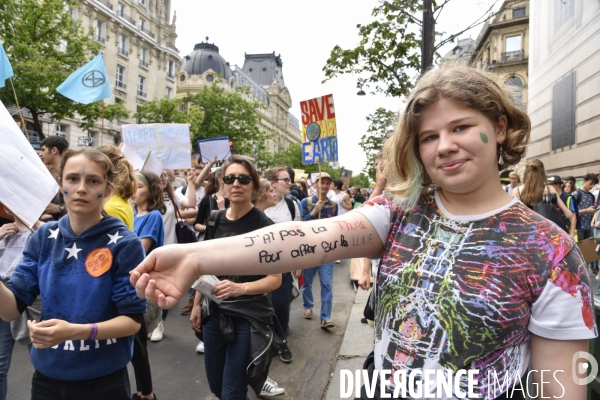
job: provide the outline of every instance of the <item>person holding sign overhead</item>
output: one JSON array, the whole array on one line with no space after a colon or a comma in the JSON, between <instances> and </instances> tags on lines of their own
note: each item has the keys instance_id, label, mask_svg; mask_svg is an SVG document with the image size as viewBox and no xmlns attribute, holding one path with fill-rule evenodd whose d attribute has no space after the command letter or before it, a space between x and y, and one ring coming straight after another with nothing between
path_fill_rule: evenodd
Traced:
<instances>
[{"instance_id":1,"label":"person holding sign overhead","mask_svg":"<svg viewBox=\"0 0 600 400\"><path fill-rule=\"evenodd\" d=\"M25 247L22 260L6 285L0 285L0 317L6 321L14 320L40 295L43 303L40 321L27 321L32 343L31 359L35 368L31 391L33 400L61 399L67 394L72 398L129 400L126 366L132 357L133 336L139 329L147 302L138 298L128 281L130 269L144 259L144 250L138 237L126 227L120 219L104 216L102 212L104 199L112 193L115 174L112 162L103 153L93 148L65 151L60 166L59 183L69 213L59 221L46 223L35 232Z\"/></svg>"}]
</instances>

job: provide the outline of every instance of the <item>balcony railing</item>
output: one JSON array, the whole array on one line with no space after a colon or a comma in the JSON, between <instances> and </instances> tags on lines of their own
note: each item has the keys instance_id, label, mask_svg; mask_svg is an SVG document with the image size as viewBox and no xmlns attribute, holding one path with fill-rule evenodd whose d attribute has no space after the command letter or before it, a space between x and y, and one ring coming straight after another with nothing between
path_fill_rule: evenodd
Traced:
<instances>
[{"instance_id":1,"label":"balcony railing","mask_svg":"<svg viewBox=\"0 0 600 400\"><path fill-rule=\"evenodd\" d=\"M502 62L506 63L507 62L515 62L524 60L524 50L520 50L516 51L506 52L502 53Z\"/></svg>"},{"instance_id":2,"label":"balcony railing","mask_svg":"<svg viewBox=\"0 0 600 400\"><path fill-rule=\"evenodd\" d=\"M175 45L167 41L165 44L166 46L167 47L177 52L179 52L179 51L175 46Z\"/></svg>"},{"instance_id":3,"label":"balcony railing","mask_svg":"<svg viewBox=\"0 0 600 400\"><path fill-rule=\"evenodd\" d=\"M95 40L103 44L105 44L105 38L99 35L95 35L94 37L94 41Z\"/></svg>"},{"instance_id":4,"label":"balcony railing","mask_svg":"<svg viewBox=\"0 0 600 400\"><path fill-rule=\"evenodd\" d=\"M146 28L140 25L139 30L145 33L154 39L155 37L154 33L153 33L149 30Z\"/></svg>"},{"instance_id":5,"label":"balcony railing","mask_svg":"<svg viewBox=\"0 0 600 400\"><path fill-rule=\"evenodd\" d=\"M125 57L129 57L127 56L129 55L127 50L123 48L119 47L118 50L118 54Z\"/></svg>"},{"instance_id":6,"label":"balcony railing","mask_svg":"<svg viewBox=\"0 0 600 400\"><path fill-rule=\"evenodd\" d=\"M128 15L123 11L117 11L117 15L125 20L135 26L136 24L135 20Z\"/></svg>"},{"instance_id":7,"label":"balcony railing","mask_svg":"<svg viewBox=\"0 0 600 400\"><path fill-rule=\"evenodd\" d=\"M113 5L109 2L106 0L95 0L98 2L102 4L112 10L113 10Z\"/></svg>"},{"instance_id":8,"label":"balcony railing","mask_svg":"<svg viewBox=\"0 0 600 400\"><path fill-rule=\"evenodd\" d=\"M138 89L137 94L137 96L144 98L146 98L147 94L146 96L146 92L143 91Z\"/></svg>"},{"instance_id":9,"label":"balcony railing","mask_svg":"<svg viewBox=\"0 0 600 400\"><path fill-rule=\"evenodd\" d=\"M148 68L149 64L148 65L148 61L142 59L141 58L139 62L140 66L142 66L146 68Z\"/></svg>"},{"instance_id":10,"label":"balcony railing","mask_svg":"<svg viewBox=\"0 0 600 400\"><path fill-rule=\"evenodd\" d=\"M124 82L117 80L115 82L115 86L118 88L126 89L126 84Z\"/></svg>"}]
</instances>

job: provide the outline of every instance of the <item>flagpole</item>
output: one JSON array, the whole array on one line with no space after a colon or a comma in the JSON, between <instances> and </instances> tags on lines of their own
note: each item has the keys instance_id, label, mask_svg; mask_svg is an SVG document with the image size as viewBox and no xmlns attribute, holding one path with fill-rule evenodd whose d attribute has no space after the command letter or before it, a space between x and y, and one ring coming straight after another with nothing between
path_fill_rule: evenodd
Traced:
<instances>
[{"instance_id":1,"label":"flagpole","mask_svg":"<svg viewBox=\"0 0 600 400\"><path fill-rule=\"evenodd\" d=\"M28 141L29 141L29 136L27 131L26 126L22 113L20 106L19 106L17 97L15 89L13 84L12 77L9 77L10 80L13 93L15 99L16 105L19 111L19 114L21 119L23 130Z\"/></svg>"},{"instance_id":2,"label":"flagpole","mask_svg":"<svg viewBox=\"0 0 600 400\"><path fill-rule=\"evenodd\" d=\"M321 182L322 184L321 175L321 165L319 161L318 165L319 169L319 173L318 188L318 201L321 201ZM318 219L322 218L321 217L321 212L319 212L318 215Z\"/></svg>"},{"instance_id":3,"label":"flagpole","mask_svg":"<svg viewBox=\"0 0 600 400\"><path fill-rule=\"evenodd\" d=\"M104 100L102 100L102 129L101 127L102 135L104 132L104 123L105 109Z\"/></svg>"}]
</instances>

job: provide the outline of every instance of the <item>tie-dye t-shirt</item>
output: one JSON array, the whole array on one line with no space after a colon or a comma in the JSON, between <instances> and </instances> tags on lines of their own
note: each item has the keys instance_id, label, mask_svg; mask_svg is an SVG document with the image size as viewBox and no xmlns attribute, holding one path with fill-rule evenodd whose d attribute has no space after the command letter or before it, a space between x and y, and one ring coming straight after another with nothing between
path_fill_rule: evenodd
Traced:
<instances>
[{"instance_id":1,"label":"tie-dye t-shirt","mask_svg":"<svg viewBox=\"0 0 600 400\"><path fill-rule=\"evenodd\" d=\"M593 308L593 300L583 257L573 240L558 227L529 209L516 199L500 209L482 215L454 216L446 210L435 193L423 196L415 208L408 213L381 195L356 210L368 218L385 244L376 284L377 298L375 325L375 369L405 370L407 374L412 370L479 370L476 392L482 398L495 398L507 390L527 369L530 359L530 333L556 340L590 339L597 336ZM463 376L463 389L467 389L467 377ZM434 384L430 391L435 395Z\"/></svg>"}]
</instances>

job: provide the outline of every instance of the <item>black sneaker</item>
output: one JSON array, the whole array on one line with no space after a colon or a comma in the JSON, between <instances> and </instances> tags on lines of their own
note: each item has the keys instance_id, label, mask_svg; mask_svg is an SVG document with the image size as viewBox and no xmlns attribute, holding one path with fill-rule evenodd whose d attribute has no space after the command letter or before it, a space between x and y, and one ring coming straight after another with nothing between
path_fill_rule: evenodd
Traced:
<instances>
[{"instance_id":1,"label":"black sneaker","mask_svg":"<svg viewBox=\"0 0 600 400\"><path fill-rule=\"evenodd\" d=\"M286 343L277 346L277 347L279 351L280 358L283 362L288 363L290 363L293 359L292 353L291 352Z\"/></svg>"}]
</instances>

